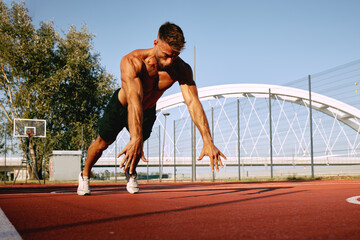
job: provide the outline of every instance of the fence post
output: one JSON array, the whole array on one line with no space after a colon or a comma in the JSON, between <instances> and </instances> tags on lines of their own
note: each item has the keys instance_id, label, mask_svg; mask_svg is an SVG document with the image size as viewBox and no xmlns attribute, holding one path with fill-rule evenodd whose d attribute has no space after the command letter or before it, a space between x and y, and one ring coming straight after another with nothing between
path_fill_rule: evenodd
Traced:
<instances>
[{"instance_id":1,"label":"fence post","mask_svg":"<svg viewBox=\"0 0 360 240\"><path fill-rule=\"evenodd\" d=\"M114 152L115 162L115 170L114 168L115 172L115 183L117 183L117 139L116 137L115 141L114 145L115 144L114 148L115 148Z\"/></svg>"},{"instance_id":2,"label":"fence post","mask_svg":"<svg viewBox=\"0 0 360 240\"><path fill-rule=\"evenodd\" d=\"M44 150L43 165L43 179L45 185L46 182L46 138L44 138ZM83 152L82 150L81 157L82 158L83 156Z\"/></svg>"},{"instance_id":3,"label":"fence post","mask_svg":"<svg viewBox=\"0 0 360 240\"><path fill-rule=\"evenodd\" d=\"M83 167L84 161L83 163L84 156L83 141L83 124L81 127L81 153L80 166L80 170L83 171ZM45 150L44 153L46 152Z\"/></svg>"},{"instance_id":4,"label":"fence post","mask_svg":"<svg viewBox=\"0 0 360 240\"><path fill-rule=\"evenodd\" d=\"M191 139L192 147L191 145L192 149L192 182L196 181L196 136L195 125L192 120L191 125L191 135L192 141Z\"/></svg>"},{"instance_id":5,"label":"fence post","mask_svg":"<svg viewBox=\"0 0 360 240\"><path fill-rule=\"evenodd\" d=\"M162 151L161 162L161 174L160 172L161 178L159 179L162 179L163 175L163 168L164 152L165 145L166 129L166 122L167 116L171 115L170 114L166 112L161 113L164 115L164 128L163 143Z\"/></svg>"},{"instance_id":6,"label":"fence post","mask_svg":"<svg viewBox=\"0 0 360 240\"><path fill-rule=\"evenodd\" d=\"M211 107L211 115L212 127L211 134L214 142L215 144L214 133L214 109L215 108ZM216 181L215 180L215 171L212 171L212 182Z\"/></svg>"},{"instance_id":7,"label":"fence post","mask_svg":"<svg viewBox=\"0 0 360 240\"><path fill-rule=\"evenodd\" d=\"M309 108L310 120L310 142L311 148L310 146L311 156L311 168L312 178L314 178L314 164L313 147L313 132L312 115L312 96L311 91L312 93L311 86L311 75L308 75L309 89L309 104L310 110Z\"/></svg>"},{"instance_id":8,"label":"fence post","mask_svg":"<svg viewBox=\"0 0 360 240\"><path fill-rule=\"evenodd\" d=\"M272 131L272 116L271 99L271 90L269 87L269 127L270 143L270 157L271 173L271 178L273 178L273 148Z\"/></svg>"},{"instance_id":9,"label":"fence post","mask_svg":"<svg viewBox=\"0 0 360 240\"><path fill-rule=\"evenodd\" d=\"M239 97L237 100L237 135L238 135L237 139L237 143L238 159L238 179L239 181L241 180L241 176L240 159L240 114L239 101Z\"/></svg>"},{"instance_id":10,"label":"fence post","mask_svg":"<svg viewBox=\"0 0 360 240\"><path fill-rule=\"evenodd\" d=\"M147 142L146 146L147 144L147 159L149 162L149 138L146 142ZM147 164L147 183L149 180L149 163L148 161Z\"/></svg>"},{"instance_id":11,"label":"fence post","mask_svg":"<svg viewBox=\"0 0 360 240\"><path fill-rule=\"evenodd\" d=\"M5 156L4 161L4 184L6 184L7 178L6 164L7 156L7 141L6 137L7 133L7 124L5 124L4 127L4 138L5 136L4 152Z\"/></svg>"},{"instance_id":12,"label":"fence post","mask_svg":"<svg viewBox=\"0 0 360 240\"><path fill-rule=\"evenodd\" d=\"M173 156L174 154L173 158L174 156L174 182L176 182L176 135L175 126L176 128L175 120L173 120L173 127L174 135L173 133L174 137L173 141L174 147L174 151Z\"/></svg>"},{"instance_id":13,"label":"fence post","mask_svg":"<svg viewBox=\"0 0 360 240\"><path fill-rule=\"evenodd\" d=\"M160 176L161 172L161 135L160 126L159 124L158 131L158 142L159 150L158 154L159 158L159 181L160 183L162 179L161 178L161 174Z\"/></svg>"}]
</instances>

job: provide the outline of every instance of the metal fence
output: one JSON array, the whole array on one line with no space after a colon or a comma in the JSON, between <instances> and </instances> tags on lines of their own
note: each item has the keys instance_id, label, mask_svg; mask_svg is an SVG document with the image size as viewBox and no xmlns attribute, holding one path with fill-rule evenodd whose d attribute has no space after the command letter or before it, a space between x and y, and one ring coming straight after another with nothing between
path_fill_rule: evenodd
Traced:
<instances>
[{"instance_id":1,"label":"metal fence","mask_svg":"<svg viewBox=\"0 0 360 240\"><path fill-rule=\"evenodd\" d=\"M201 99L215 144L227 157L224 168L218 172L212 173L209 166L209 159L205 158L201 161L195 160L200 154L203 144L201 136L193 124L185 106L181 104L171 108L158 109L157 119L151 136L145 144L144 151L150 163L139 162L138 172L145 174L147 179L170 180L187 180L192 181L209 180L293 177L308 177L340 175L360 175L360 158L359 154L360 136L360 116L359 112L360 106L360 60L319 73L310 75L282 86L260 84L251 86L253 90L249 90L249 84L240 85L230 94L216 95ZM128 132L122 133L118 136L117 142L123 142L117 145L119 149L125 145L129 138ZM113 155L114 148L110 147L96 166L102 166L102 161L109 160ZM201 97L201 88L198 93Z\"/></svg>"},{"instance_id":2,"label":"metal fence","mask_svg":"<svg viewBox=\"0 0 360 240\"><path fill-rule=\"evenodd\" d=\"M194 126L184 104L176 104L172 107L158 108L157 118L150 137L144 144L144 153L150 162L140 162L137 170L142 179L161 181L200 181L204 180L209 181L263 178L309 177L343 175L360 175L360 158L359 154L360 136L360 60L350 63L296 80L282 86L261 84L246 84L232 85L233 90L226 93L220 88L227 85L214 86L215 94L204 96L203 88L198 90L208 120L211 133L215 144L227 157L224 168L218 172L212 173L209 166L209 158L197 161L203 146L201 135ZM95 166L94 170L101 171L107 170L115 173L117 178L120 174L118 166L122 159L116 159L116 154L129 142L129 133L124 129L118 136L116 142L106 150Z\"/></svg>"}]
</instances>

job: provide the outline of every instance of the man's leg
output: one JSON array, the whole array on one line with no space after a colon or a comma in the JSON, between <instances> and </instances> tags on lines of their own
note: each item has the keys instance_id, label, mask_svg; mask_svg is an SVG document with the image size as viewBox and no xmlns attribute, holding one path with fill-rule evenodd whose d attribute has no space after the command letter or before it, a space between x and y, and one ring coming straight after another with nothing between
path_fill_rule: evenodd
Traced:
<instances>
[{"instance_id":1,"label":"man's leg","mask_svg":"<svg viewBox=\"0 0 360 240\"><path fill-rule=\"evenodd\" d=\"M103 151L107 149L108 146L112 144L112 142L108 142L104 140L99 136L98 137L90 146L87 153L87 156L84 168L82 173L84 177L88 177L90 176L90 172L92 168L97 161L101 156Z\"/></svg>"},{"instance_id":2,"label":"man's leg","mask_svg":"<svg viewBox=\"0 0 360 240\"><path fill-rule=\"evenodd\" d=\"M107 142L104 140L99 136L98 137L90 146L87 153L87 158L85 164L84 170L79 174L79 180L77 192L78 195L89 195L91 194L89 185L90 183L89 179L91 169L100 157L101 157L102 153L112 142Z\"/></svg>"}]
</instances>

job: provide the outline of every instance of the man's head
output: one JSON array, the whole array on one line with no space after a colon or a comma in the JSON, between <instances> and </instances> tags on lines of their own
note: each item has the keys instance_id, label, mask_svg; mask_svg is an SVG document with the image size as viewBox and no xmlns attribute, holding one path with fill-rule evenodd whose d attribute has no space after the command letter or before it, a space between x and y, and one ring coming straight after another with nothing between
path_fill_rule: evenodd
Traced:
<instances>
[{"instance_id":1,"label":"man's head","mask_svg":"<svg viewBox=\"0 0 360 240\"><path fill-rule=\"evenodd\" d=\"M180 27L170 22L166 22L166 23L162 25L159 29L157 38L154 42L155 52L155 57L158 63L160 69L170 66L180 53L183 48L185 44L185 41L183 33Z\"/></svg>"},{"instance_id":2,"label":"man's head","mask_svg":"<svg viewBox=\"0 0 360 240\"><path fill-rule=\"evenodd\" d=\"M180 53L185 44L185 39L182 31L180 27L172 23L168 22L165 22L159 29L158 35L158 39L159 39L168 43L171 48L175 51L179 53Z\"/></svg>"}]
</instances>

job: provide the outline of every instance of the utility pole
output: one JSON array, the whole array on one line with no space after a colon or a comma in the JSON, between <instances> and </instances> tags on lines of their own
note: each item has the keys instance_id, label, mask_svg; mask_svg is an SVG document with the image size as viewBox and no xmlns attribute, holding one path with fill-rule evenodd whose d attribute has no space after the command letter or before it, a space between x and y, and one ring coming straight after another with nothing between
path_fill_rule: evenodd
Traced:
<instances>
[{"instance_id":1,"label":"utility pole","mask_svg":"<svg viewBox=\"0 0 360 240\"><path fill-rule=\"evenodd\" d=\"M161 113L163 114L165 118L164 123L164 130L163 141L162 156L161 164L160 173L160 182L162 181L163 169L164 152L165 144L166 128L166 120L168 115L169 117L170 113L165 112Z\"/></svg>"}]
</instances>

